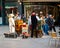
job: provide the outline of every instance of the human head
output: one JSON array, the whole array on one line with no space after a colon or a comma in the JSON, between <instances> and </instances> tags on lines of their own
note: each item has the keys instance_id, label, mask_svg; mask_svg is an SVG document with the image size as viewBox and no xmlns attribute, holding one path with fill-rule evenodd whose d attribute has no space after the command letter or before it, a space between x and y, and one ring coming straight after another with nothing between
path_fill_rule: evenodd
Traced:
<instances>
[{"instance_id":1,"label":"human head","mask_svg":"<svg viewBox=\"0 0 60 48\"><path fill-rule=\"evenodd\" d=\"M48 15L47 13L45 17L48 18L49 13Z\"/></svg>"},{"instance_id":2,"label":"human head","mask_svg":"<svg viewBox=\"0 0 60 48\"><path fill-rule=\"evenodd\" d=\"M45 16L44 15L41 16L44 20Z\"/></svg>"},{"instance_id":3,"label":"human head","mask_svg":"<svg viewBox=\"0 0 60 48\"><path fill-rule=\"evenodd\" d=\"M34 12L32 12L32 16L35 16L37 14Z\"/></svg>"},{"instance_id":4,"label":"human head","mask_svg":"<svg viewBox=\"0 0 60 48\"><path fill-rule=\"evenodd\" d=\"M53 18L53 15L49 15L50 18Z\"/></svg>"},{"instance_id":5,"label":"human head","mask_svg":"<svg viewBox=\"0 0 60 48\"><path fill-rule=\"evenodd\" d=\"M14 17L14 14L9 14L8 18L9 17L10 18Z\"/></svg>"},{"instance_id":6,"label":"human head","mask_svg":"<svg viewBox=\"0 0 60 48\"><path fill-rule=\"evenodd\" d=\"M19 14L19 12L15 13L18 14Z\"/></svg>"},{"instance_id":7,"label":"human head","mask_svg":"<svg viewBox=\"0 0 60 48\"><path fill-rule=\"evenodd\" d=\"M53 17L54 19L54 16Z\"/></svg>"},{"instance_id":8,"label":"human head","mask_svg":"<svg viewBox=\"0 0 60 48\"><path fill-rule=\"evenodd\" d=\"M18 16L19 14L19 12L16 12L15 16Z\"/></svg>"},{"instance_id":9,"label":"human head","mask_svg":"<svg viewBox=\"0 0 60 48\"><path fill-rule=\"evenodd\" d=\"M42 10L41 12L40 10L40 14L43 14Z\"/></svg>"},{"instance_id":10,"label":"human head","mask_svg":"<svg viewBox=\"0 0 60 48\"><path fill-rule=\"evenodd\" d=\"M36 13L36 16L38 16L38 13Z\"/></svg>"}]
</instances>

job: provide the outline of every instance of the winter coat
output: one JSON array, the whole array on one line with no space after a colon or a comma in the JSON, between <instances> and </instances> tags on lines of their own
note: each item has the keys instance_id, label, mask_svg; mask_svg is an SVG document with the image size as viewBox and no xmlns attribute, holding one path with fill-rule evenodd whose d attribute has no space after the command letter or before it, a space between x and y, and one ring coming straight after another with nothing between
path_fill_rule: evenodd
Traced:
<instances>
[{"instance_id":1,"label":"winter coat","mask_svg":"<svg viewBox=\"0 0 60 48\"><path fill-rule=\"evenodd\" d=\"M34 29L35 27L36 29L37 24L37 20L36 16L31 16L31 23Z\"/></svg>"},{"instance_id":2,"label":"winter coat","mask_svg":"<svg viewBox=\"0 0 60 48\"><path fill-rule=\"evenodd\" d=\"M47 17L46 22L48 25L49 26L54 26L54 22L52 18L48 18Z\"/></svg>"}]
</instances>

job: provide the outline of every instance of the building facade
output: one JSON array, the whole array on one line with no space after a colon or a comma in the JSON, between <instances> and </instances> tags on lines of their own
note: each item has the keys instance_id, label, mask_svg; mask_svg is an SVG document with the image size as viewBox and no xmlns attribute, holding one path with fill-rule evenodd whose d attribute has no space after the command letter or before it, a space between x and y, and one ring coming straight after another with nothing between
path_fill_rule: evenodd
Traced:
<instances>
[{"instance_id":1,"label":"building facade","mask_svg":"<svg viewBox=\"0 0 60 48\"><path fill-rule=\"evenodd\" d=\"M60 0L25 0L23 1L24 7L24 13L27 18L29 17L27 16L30 16L32 11L34 11L40 15L40 11L42 11L44 16L47 16L47 14L53 14L51 15L55 16L56 23L58 24L58 19L60 15Z\"/></svg>"},{"instance_id":2,"label":"building facade","mask_svg":"<svg viewBox=\"0 0 60 48\"><path fill-rule=\"evenodd\" d=\"M8 14L13 13L14 13L18 10L21 15L24 14L28 19L28 16L30 16L32 11L36 11L34 12L39 13L41 10L43 13L45 17L47 14L51 14L54 15L56 20L59 18L56 16L60 16L59 12L60 14L60 0L0 0L0 12L1 10L0 15L0 24L4 25L8 24L8 17L7 19Z\"/></svg>"},{"instance_id":3,"label":"building facade","mask_svg":"<svg viewBox=\"0 0 60 48\"><path fill-rule=\"evenodd\" d=\"M58 10L59 6L58 5L60 4L59 0L25 0L23 1L24 7L24 12L25 16L29 16L33 10L34 11L35 11L39 13L41 10L46 17L46 14L51 14L55 16L57 16L58 13L57 13L59 9Z\"/></svg>"}]
</instances>

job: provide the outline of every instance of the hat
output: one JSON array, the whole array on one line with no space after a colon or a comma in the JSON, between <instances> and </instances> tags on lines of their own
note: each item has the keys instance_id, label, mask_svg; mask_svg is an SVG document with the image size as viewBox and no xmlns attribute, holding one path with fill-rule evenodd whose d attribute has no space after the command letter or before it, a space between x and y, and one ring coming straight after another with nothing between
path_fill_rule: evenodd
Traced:
<instances>
[{"instance_id":1,"label":"hat","mask_svg":"<svg viewBox=\"0 0 60 48\"><path fill-rule=\"evenodd\" d=\"M13 14L9 14L8 18L9 17L13 17L15 15Z\"/></svg>"}]
</instances>

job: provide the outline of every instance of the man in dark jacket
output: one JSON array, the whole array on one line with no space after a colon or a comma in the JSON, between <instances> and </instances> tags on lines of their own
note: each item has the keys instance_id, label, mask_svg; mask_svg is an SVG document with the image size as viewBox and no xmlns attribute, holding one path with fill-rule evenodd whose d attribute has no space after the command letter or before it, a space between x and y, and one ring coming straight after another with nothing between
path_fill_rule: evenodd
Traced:
<instances>
[{"instance_id":1,"label":"man in dark jacket","mask_svg":"<svg viewBox=\"0 0 60 48\"><path fill-rule=\"evenodd\" d=\"M37 29L36 31L37 24L37 20L35 12L33 12L31 16L31 18L32 28L31 33L31 37L33 37L34 30L35 30L35 34L36 38L38 37L37 34Z\"/></svg>"},{"instance_id":2,"label":"man in dark jacket","mask_svg":"<svg viewBox=\"0 0 60 48\"><path fill-rule=\"evenodd\" d=\"M49 27L49 31L53 31L51 30L53 29L55 33L56 31L54 24L54 17L51 15L47 18L46 23L47 23Z\"/></svg>"}]
</instances>

